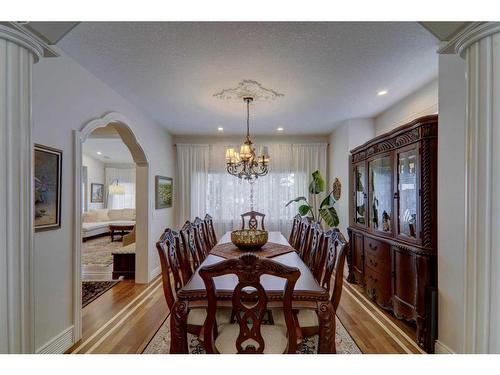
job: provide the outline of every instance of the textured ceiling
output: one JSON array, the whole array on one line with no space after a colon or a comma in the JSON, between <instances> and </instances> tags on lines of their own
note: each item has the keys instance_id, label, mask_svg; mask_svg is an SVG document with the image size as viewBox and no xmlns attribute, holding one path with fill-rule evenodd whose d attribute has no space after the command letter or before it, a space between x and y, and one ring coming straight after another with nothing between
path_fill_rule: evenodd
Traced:
<instances>
[{"instance_id":1,"label":"textured ceiling","mask_svg":"<svg viewBox=\"0 0 500 375\"><path fill-rule=\"evenodd\" d=\"M127 147L120 138L89 138L83 143L82 152L85 154L104 163L134 163L131 153ZM96 153L101 151L101 155Z\"/></svg>"},{"instance_id":2,"label":"textured ceiling","mask_svg":"<svg viewBox=\"0 0 500 375\"><path fill-rule=\"evenodd\" d=\"M438 68L436 50L438 46L437 39L415 22L249 23L173 23L163 22L155 23L133 22L107 23L82 22L66 35L58 44L65 52L123 96L144 110L174 134L215 134L217 126L223 126L225 134L243 134L245 123L245 103L221 101L211 95L225 88L235 87L244 78L258 81L264 86L285 94L283 98L267 103L256 103L251 109L251 132L257 134L274 134L278 126L284 127L286 134L325 134L330 132L338 122L350 118L374 116L437 76ZM376 96L377 91L387 89L390 93L385 96Z\"/></svg>"}]
</instances>

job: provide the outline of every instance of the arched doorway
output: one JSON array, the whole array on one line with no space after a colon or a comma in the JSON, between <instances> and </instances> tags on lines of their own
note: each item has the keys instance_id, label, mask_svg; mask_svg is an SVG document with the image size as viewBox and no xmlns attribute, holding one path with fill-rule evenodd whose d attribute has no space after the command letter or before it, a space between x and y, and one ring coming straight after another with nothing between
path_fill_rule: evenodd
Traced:
<instances>
[{"instance_id":1,"label":"arched doorway","mask_svg":"<svg viewBox=\"0 0 500 375\"><path fill-rule=\"evenodd\" d=\"M92 132L99 128L111 126L115 129L129 150L136 166L136 266L135 279L136 283L149 283L149 246L151 237L150 230L150 183L149 162L147 156L132 130L128 119L122 114L115 112L111 112L100 118L90 121L79 131L75 131L75 152L74 215L74 291L73 296L75 335L75 341L79 340L82 334L81 293L81 246L82 178L81 174L82 166L82 145Z\"/></svg>"}]
</instances>

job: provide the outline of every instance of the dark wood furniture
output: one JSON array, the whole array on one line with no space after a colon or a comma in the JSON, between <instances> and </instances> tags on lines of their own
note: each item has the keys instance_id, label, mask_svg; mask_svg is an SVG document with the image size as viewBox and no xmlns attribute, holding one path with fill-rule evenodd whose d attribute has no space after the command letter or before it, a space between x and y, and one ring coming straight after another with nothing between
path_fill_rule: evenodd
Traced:
<instances>
[{"instance_id":1,"label":"dark wood furniture","mask_svg":"<svg viewBox=\"0 0 500 375\"><path fill-rule=\"evenodd\" d=\"M208 214L206 214L204 218L205 225L206 225L210 248L213 248L217 243L217 237L215 231L213 222L213 218Z\"/></svg>"},{"instance_id":2,"label":"dark wood furniture","mask_svg":"<svg viewBox=\"0 0 500 375\"><path fill-rule=\"evenodd\" d=\"M292 227L288 242L293 248L297 249L298 247L298 240L300 236L300 232L301 226L302 217L298 213L293 219L292 223Z\"/></svg>"},{"instance_id":3,"label":"dark wood furniture","mask_svg":"<svg viewBox=\"0 0 500 375\"><path fill-rule=\"evenodd\" d=\"M252 229L256 230L259 229L259 222L258 218L260 218L260 228L261 230L265 230L264 222L265 214L260 213L255 211L250 211L241 215L242 222L242 226L241 229L246 229L246 222L245 218L248 218L248 229Z\"/></svg>"},{"instance_id":4,"label":"dark wood furniture","mask_svg":"<svg viewBox=\"0 0 500 375\"><path fill-rule=\"evenodd\" d=\"M339 304L342 293L344 276L343 275L346 256L349 251L349 245L342 234L336 228L323 234L320 245L318 248L317 256L319 264L316 270L317 274L313 276L318 280L321 280L321 286L326 290L330 292L332 306L335 313ZM311 336L318 333L319 329L319 324L317 316L310 310L299 310L297 314L297 320L300 327L302 336ZM274 323L279 324L284 324L284 317L280 310L273 310Z\"/></svg>"},{"instance_id":5,"label":"dark wood furniture","mask_svg":"<svg viewBox=\"0 0 500 375\"><path fill-rule=\"evenodd\" d=\"M181 237L178 233L167 228L162 235L156 245L159 255L162 272L162 282L164 295L169 309L171 312L176 301L178 291L182 288L190 277L189 268L186 268L185 252L183 250ZM206 309L193 309L186 321L186 331L193 334L199 335L202 330L206 317ZM221 323L228 323L231 319L231 310L217 310L217 321Z\"/></svg>"},{"instance_id":6,"label":"dark wood furniture","mask_svg":"<svg viewBox=\"0 0 500 375\"><path fill-rule=\"evenodd\" d=\"M310 309L316 312L319 320L319 353L335 353L335 315L328 291L321 287L314 278L310 270L299 257L295 251L272 258L273 260L286 266L299 268L300 276L297 280L293 294L292 309ZM207 308L207 292L203 281L197 270L187 284L177 292L177 299L171 311L171 353L187 353L188 349L186 331L187 333L187 317L190 310L197 308ZM237 278L226 275L215 279L216 298L218 307L232 307L233 292L237 284ZM268 276L260 281L266 293L268 300L267 308L283 307L284 282L280 278ZM278 232L269 232L269 242L288 244L285 238ZM202 267L222 262L224 258L210 254L203 262ZM230 242L230 233L226 233L218 244Z\"/></svg>"},{"instance_id":7,"label":"dark wood furniture","mask_svg":"<svg viewBox=\"0 0 500 375\"><path fill-rule=\"evenodd\" d=\"M209 239L206 226L204 221L200 217L196 217L193 223L195 230L195 239L197 247L199 248L203 256L203 261L212 247L209 244Z\"/></svg>"},{"instance_id":8,"label":"dark wood furniture","mask_svg":"<svg viewBox=\"0 0 500 375\"><path fill-rule=\"evenodd\" d=\"M120 232L121 237L130 232L134 229L135 225L119 224L109 224L110 235L111 237L111 242L115 241L114 240L114 236L116 235L116 232Z\"/></svg>"},{"instance_id":9,"label":"dark wood furniture","mask_svg":"<svg viewBox=\"0 0 500 375\"><path fill-rule=\"evenodd\" d=\"M204 282L208 299L207 319L205 325L204 347L208 354L219 352L233 354L235 349L238 354L257 354L268 353L279 354L288 353L295 354L297 350L296 327L292 313L292 298L295 285L300 275L299 269L295 267L290 267L269 259L261 258L251 253L246 253L237 258L229 259L222 262L201 267L199 275ZM267 293L261 283L261 275L269 275L286 280L282 298L282 307L287 335L286 341L279 326L271 325L263 326L263 321L267 311ZM236 320L236 324L223 325L220 329L220 334L216 342L214 335L217 304L216 288L214 278L227 275L236 275L238 282L232 293L232 309ZM281 345L276 345L277 352L267 349L271 341L278 341ZM219 346L217 341L229 340L235 339L234 346L232 342L222 342ZM267 331L265 335L263 330Z\"/></svg>"},{"instance_id":10,"label":"dark wood furniture","mask_svg":"<svg viewBox=\"0 0 500 375\"><path fill-rule=\"evenodd\" d=\"M182 237L182 245L184 250L185 256L186 267L189 267L191 271L190 270L191 275L200 265L203 261L204 257L204 253L197 245L195 230L194 226L190 221L186 221L181 230L180 233Z\"/></svg>"},{"instance_id":11,"label":"dark wood furniture","mask_svg":"<svg viewBox=\"0 0 500 375\"><path fill-rule=\"evenodd\" d=\"M348 281L363 286L367 295L381 307L391 311L399 318L416 322L417 344L429 352L433 352L436 335L437 313L436 308L437 266L437 132L438 118L436 114L419 118L390 132L377 137L351 151L350 186L350 225L348 229L350 246L348 259L349 271Z\"/></svg>"},{"instance_id":12,"label":"dark wood furniture","mask_svg":"<svg viewBox=\"0 0 500 375\"><path fill-rule=\"evenodd\" d=\"M122 248L112 252L113 262L112 279L117 279L122 276L126 279L135 279L135 251L129 252L126 248Z\"/></svg>"}]
</instances>

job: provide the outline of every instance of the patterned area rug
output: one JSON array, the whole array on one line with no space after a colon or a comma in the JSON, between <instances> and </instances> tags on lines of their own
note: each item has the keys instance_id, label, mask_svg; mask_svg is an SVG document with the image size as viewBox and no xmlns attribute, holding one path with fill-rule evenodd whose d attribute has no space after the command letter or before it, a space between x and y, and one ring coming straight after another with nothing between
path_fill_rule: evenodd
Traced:
<instances>
[{"instance_id":1,"label":"patterned area rug","mask_svg":"<svg viewBox=\"0 0 500 375\"><path fill-rule=\"evenodd\" d=\"M170 349L170 318L167 318L166 320L157 332L144 351L143 354L168 354ZM338 354L363 354L340 321L336 316L336 349ZM297 351L297 354L317 354L318 343L319 337L316 335L314 336L304 338ZM190 354L206 354L202 344L195 335L188 334L189 350Z\"/></svg>"},{"instance_id":2,"label":"patterned area rug","mask_svg":"<svg viewBox=\"0 0 500 375\"><path fill-rule=\"evenodd\" d=\"M113 261L112 255L112 251L119 249L123 246L122 242L116 241L112 243L109 236L92 239L82 243L82 265L85 266L92 265L105 266L109 266Z\"/></svg>"},{"instance_id":3,"label":"patterned area rug","mask_svg":"<svg viewBox=\"0 0 500 375\"><path fill-rule=\"evenodd\" d=\"M82 307L84 307L104 293L110 289L120 281L82 281Z\"/></svg>"}]
</instances>

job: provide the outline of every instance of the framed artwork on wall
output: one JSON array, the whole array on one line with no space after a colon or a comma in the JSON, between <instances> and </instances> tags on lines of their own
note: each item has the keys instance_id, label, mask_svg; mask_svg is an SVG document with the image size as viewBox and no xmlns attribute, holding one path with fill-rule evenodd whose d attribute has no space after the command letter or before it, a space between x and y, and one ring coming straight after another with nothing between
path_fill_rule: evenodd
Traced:
<instances>
[{"instance_id":1,"label":"framed artwork on wall","mask_svg":"<svg viewBox=\"0 0 500 375\"><path fill-rule=\"evenodd\" d=\"M35 232L57 229L61 227L61 186L62 164L62 151L54 148L35 144L34 149L34 180L33 184L34 192L34 224Z\"/></svg>"},{"instance_id":2,"label":"framed artwork on wall","mask_svg":"<svg viewBox=\"0 0 500 375\"><path fill-rule=\"evenodd\" d=\"M96 183L91 183L91 203L103 203L104 201L104 184Z\"/></svg>"},{"instance_id":3,"label":"framed artwork on wall","mask_svg":"<svg viewBox=\"0 0 500 375\"><path fill-rule=\"evenodd\" d=\"M156 175L155 178L155 208L159 209L172 207L173 203L173 179L169 177L165 177Z\"/></svg>"}]
</instances>

